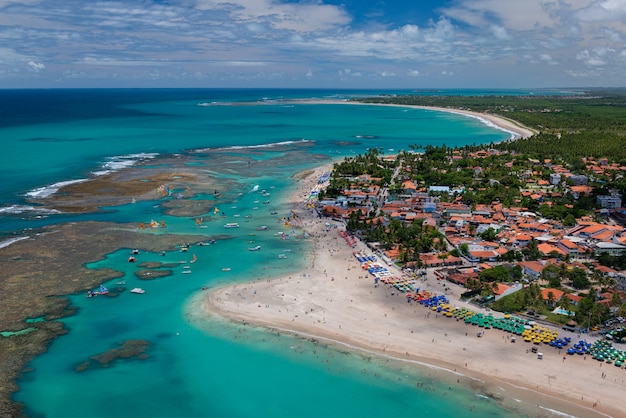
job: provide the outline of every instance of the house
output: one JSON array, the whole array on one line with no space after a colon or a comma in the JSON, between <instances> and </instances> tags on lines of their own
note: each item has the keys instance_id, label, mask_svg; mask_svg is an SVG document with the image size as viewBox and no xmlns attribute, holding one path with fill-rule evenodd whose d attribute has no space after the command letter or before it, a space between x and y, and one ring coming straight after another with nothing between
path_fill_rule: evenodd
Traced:
<instances>
[{"instance_id":1,"label":"house","mask_svg":"<svg viewBox=\"0 0 626 418\"><path fill-rule=\"evenodd\" d=\"M569 299L572 305L577 306L579 303L583 298L584 297L573 294L569 293L564 295L565 298Z\"/></svg>"},{"instance_id":2,"label":"house","mask_svg":"<svg viewBox=\"0 0 626 418\"><path fill-rule=\"evenodd\" d=\"M579 249L578 245L566 238L564 238L557 242L557 247L566 254L572 257L573 258L578 258L579 254Z\"/></svg>"},{"instance_id":3,"label":"house","mask_svg":"<svg viewBox=\"0 0 626 418\"><path fill-rule=\"evenodd\" d=\"M520 247L520 248L528 246L533 237L527 234L520 234L514 238L514 242L516 246Z\"/></svg>"},{"instance_id":4,"label":"house","mask_svg":"<svg viewBox=\"0 0 626 418\"><path fill-rule=\"evenodd\" d=\"M563 256L567 254L567 253L558 247L545 242L543 243L538 244L537 248L541 253L545 255L549 255L550 253L555 252Z\"/></svg>"},{"instance_id":5,"label":"house","mask_svg":"<svg viewBox=\"0 0 626 418\"><path fill-rule=\"evenodd\" d=\"M456 257L449 255L444 258L440 258L440 254L434 253L423 253L418 256L423 265L427 267L438 267L445 266L462 265L463 261L460 257Z\"/></svg>"},{"instance_id":6,"label":"house","mask_svg":"<svg viewBox=\"0 0 626 418\"><path fill-rule=\"evenodd\" d=\"M474 263L483 260L492 262L496 261L499 254L492 250L486 250L483 249L479 250L469 250L468 260Z\"/></svg>"},{"instance_id":7,"label":"house","mask_svg":"<svg viewBox=\"0 0 626 418\"><path fill-rule=\"evenodd\" d=\"M544 301L550 301L550 299L552 299L552 303L557 302L563 297L565 293L561 290L554 288L545 288L541 290L541 296Z\"/></svg>"},{"instance_id":8,"label":"house","mask_svg":"<svg viewBox=\"0 0 626 418\"><path fill-rule=\"evenodd\" d=\"M535 280L539 278L545 267L545 265L537 261L525 261L517 263L522 269L522 273L527 276L531 279Z\"/></svg>"},{"instance_id":9,"label":"house","mask_svg":"<svg viewBox=\"0 0 626 418\"><path fill-rule=\"evenodd\" d=\"M505 292L506 292L512 287L508 285L503 283L495 283L492 287L495 296L495 300L497 300L501 298Z\"/></svg>"}]
</instances>

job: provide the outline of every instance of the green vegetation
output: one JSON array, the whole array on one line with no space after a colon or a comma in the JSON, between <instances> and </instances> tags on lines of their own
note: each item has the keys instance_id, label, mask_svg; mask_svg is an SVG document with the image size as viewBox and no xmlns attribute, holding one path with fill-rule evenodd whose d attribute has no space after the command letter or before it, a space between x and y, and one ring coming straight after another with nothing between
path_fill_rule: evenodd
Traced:
<instances>
[{"instance_id":1,"label":"green vegetation","mask_svg":"<svg viewBox=\"0 0 626 418\"><path fill-rule=\"evenodd\" d=\"M471 212L489 219L492 213L507 208L536 213L549 220L550 228L562 231L574 226L583 216L600 222L601 212L597 197L619 192L626 197L626 146L626 90L595 90L575 95L553 96L460 97L440 96L387 96L354 100L363 102L431 106L489 113L516 121L537 132L529 138L495 144L449 148L445 146L412 146L401 152L393 163L374 150L336 164L328 187L319 199L331 198L361 192L360 199L347 199L347 230L372 242L378 242L383 250L395 250L394 258L401 265L412 262L421 267L420 254L438 250L441 260L451 256L470 256L468 243L461 242L454 248L432 222L426 223L414 215L421 209L420 202L443 204L436 222L440 227L457 214L464 216ZM488 302L501 290L500 283L527 282L524 288L491 303L492 309L507 312L522 312L531 310L554 322L564 323L569 317L552 313L555 307L575 313L575 319L580 327L590 327L609 318L609 305L624 317L626 308L616 292L611 300L594 300L598 295L612 288L615 282L589 265L572 268L569 257L555 248L546 255L546 246L531 238L526 246L508 246L509 251L499 256L498 263L467 280L465 296ZM506 226L479 228L480 220L454 226L463 237L499 243ZM524 280L521 267L515 262L547 259L559 260L544 269L538 281ZM618 269L626 269L626 254L619 256L598 255L599 264ZM389 200L403 203L386 209L371 192L372 185L387 189ZM626 216L621 219L614 214L616 222L626 226ZM431 186L439 186L438 192L427 192Z\"/></svg>"},{"instance_id":2,"label":"green vegetation","mask_svg":"<svg viewBox=\"0 0 626 418\"><path fill-rule=\"evenodd\" d=\"M341 162L334 164L329 186L319 194L320 200L327 198L336 198L345 190L349 188L354 182L354 178L365 175L378 179L372 183L379 186L383 186L389 184L393 171L393 167L395 163L387 163L381 157L376 149L370 149L366 155L358 155L354 157L347 157Z\"/></svg>"},{"instance_id":3,"label":"green vegetation","mask_svg":"<svg viewBox=\"0 0 626 418\"><path fill-rule=\"evenodd\" d=\"M607 90L595 89L576 95L550 96L386 96L354 100L370 103L386 103L427 106L468 110L489 113L514 120L535 130L539 133L531 138L507 142L493 145L498 149L533 155L538 158L560 158L572 162L584 157L606 158L626 164L626 149L623 145L626 132L626 90Z\"/></svg>"}]
</instances>

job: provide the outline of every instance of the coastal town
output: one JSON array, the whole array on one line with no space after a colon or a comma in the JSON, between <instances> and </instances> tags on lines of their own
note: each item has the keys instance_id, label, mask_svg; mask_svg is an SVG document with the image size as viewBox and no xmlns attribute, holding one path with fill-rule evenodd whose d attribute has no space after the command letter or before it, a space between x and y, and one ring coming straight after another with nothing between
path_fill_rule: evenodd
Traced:
<instances>
[{"instance_id":1,"label":"coastal town","mask_svg":"<svg viewBox=\"0 0 626 418\"><path fill-rule=\"evenodd\" d=\"M366 241L369 247L386 261L400 266L408 276L416 280L424 269L433 268L438 278L465 288L464 296L480 305L506 312L512 311L548 321L576 332L602 331L610 337L624 337L623 326L625 311L626 274L612 267L626 251L625 220L621 194L605 186L626 172L626 167L603 159L584 159L584 173L574 171L562 162L535 159L493 149L470 151L431 148L424 153L405 153L388 156L371 149L370 155L336 164L318 203L320 214L345 222L348 232ZM430 177L444 180L445 186L417 174L416 166L428 166L433 173ZM348 164L353 175L344 175ZM601 190L591 184L602 184Z\"/></svg>"},{"instance_id":2,"label":"coastal town","mask_svg":"<svg viewBox=\"0 0 626 418\"><path fill-rule=\"evenodd\" d=\"M382 149L369 149L366 155L351 156L301 177L290 201L299 227L309 233L313 248L302 273L277 278L253 277L249 283L216 289L193 302L190 312L266 327L280 333L288 332L318 342L421 367L441 379L466 385L490 398L524 400L526 406L541 396L543 408L576 416L619 416L624 409L615 403L624 389L624 352L622 344L624 315L623 234L620 194L606 186L614 179L618 182L626 167L603 159L586 158L576 169L564 161L542 159L485 146L478 149L452 149L429 147L386 155ZM522 414L537 415L515 402L506 405Z\"/></svg>"}]
</instances>

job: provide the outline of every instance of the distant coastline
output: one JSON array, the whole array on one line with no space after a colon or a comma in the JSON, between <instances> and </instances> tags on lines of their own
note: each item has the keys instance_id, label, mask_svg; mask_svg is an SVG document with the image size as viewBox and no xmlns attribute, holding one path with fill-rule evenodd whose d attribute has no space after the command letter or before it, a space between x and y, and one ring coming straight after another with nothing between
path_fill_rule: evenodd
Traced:
<instances>
[{"instance_id":1,"label":"distant coastline","mask_svg":"<svg viewBox=\"0 0 626 418\"><path fill-rule=\"evenodd\" d=\"M375 106L391 106L407 108L413 108L451 113L474 118L487 125L511 134L513 139L527 138L532 136L538 132L518 122L499 115L484 113L461 109L442 107L410 105L402 104L370 103L344 100L316 99L303 99L293 100L284 100L285 103L326 104L364 105Z\"/></svg>"}]
</instances>

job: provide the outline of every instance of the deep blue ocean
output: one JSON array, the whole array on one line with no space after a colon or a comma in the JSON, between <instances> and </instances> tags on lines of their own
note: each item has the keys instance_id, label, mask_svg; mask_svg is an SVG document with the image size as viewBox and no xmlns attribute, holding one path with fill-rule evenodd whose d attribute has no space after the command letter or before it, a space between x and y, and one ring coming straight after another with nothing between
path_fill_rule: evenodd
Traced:
<instances>
[{"instance_id":1,"label":"deep blue ocean","mask_svg":"<svg viewBox=\"0 0 626 418\"><path fill-rule=\"evenodd\" d=\"M4 181L0 183L0 247L49 223L91 220L134 222L147 216L167 220L169 233L198 233L197 225L189 219L175 219L161 214L158 201L125 205L99 214L73 215L46 212L28 198L50 194L63 182L80 180L146 160L199 149L208 151L229 149L229 154L264 161L256 176L242 176L216 159L214 174L237 182L222 204L232 222L255 208L260 195L248 192L256 186L271 193L271 202L236 232L241 238L194 249L198 259L189 275L180 270L170 277L141 283L147 294L135 295L125 292L117 298L85 298L84 292L70 297L78 313L63 320L69 333L55 340L46 353L34 359L20 381L16 400L24 403L30 417L66 418L187 417L453 417L501 417L520 416L495 401L431 376L430 371L338 350L284 335L213 321L193 313L190 307L201 288L273 277L299 271L309 243L304 239L279 240L272 236L254 238L264 251L242 251L259 225L277 221L266 212L279 209L292 184L290 177L298 171L375 147L390 153L416 145L445 145L450 147L507 140L511 135L472 118L441 112L398 107L298 104L282 101L291 98L342 98L380 94L375 91L278 90L180 90L176 89L132 90L0 90L0 167ZM78 373L75 366L132 338L150 341L147 359L120 360L105 368L97 366ZM88 267L109 267L124 272L128 289L139 285L134 265L127 263L128 249L121 249ZM176 251L165 255L141 253L142 260L188 261L189 254ZM520 91L461 91L462 94L532 94ZM223 233L223 223L213 222L203 231L206 235Z\"/></svg>"}]
</instances>

